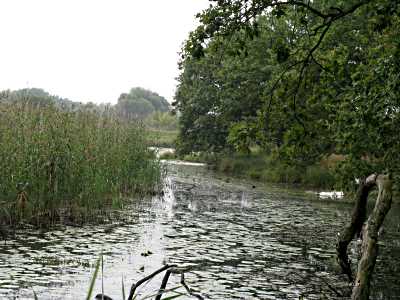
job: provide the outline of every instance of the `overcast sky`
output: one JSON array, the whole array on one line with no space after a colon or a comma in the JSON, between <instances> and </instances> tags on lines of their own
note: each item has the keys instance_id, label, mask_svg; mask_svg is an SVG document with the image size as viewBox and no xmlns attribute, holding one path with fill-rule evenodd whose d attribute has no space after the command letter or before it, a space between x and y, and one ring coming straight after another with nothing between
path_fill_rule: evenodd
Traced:
<instances>
[{"instance_id":1,"label":"overcast sky","mask_svg":"<svg viewBox=\"0 0 400 300\"><path fill-rule=\"evenodd\" d=\"M208 0L0 0L0 90L33 87L42 88L51 93L77 101L110 102L115 104L121 92L127 92L132 87L140 86L154 91L172 101L176 85L178 53L189 32L195 28L197 23L194 15L208 6Z\"/></svg>"}]
</instances>

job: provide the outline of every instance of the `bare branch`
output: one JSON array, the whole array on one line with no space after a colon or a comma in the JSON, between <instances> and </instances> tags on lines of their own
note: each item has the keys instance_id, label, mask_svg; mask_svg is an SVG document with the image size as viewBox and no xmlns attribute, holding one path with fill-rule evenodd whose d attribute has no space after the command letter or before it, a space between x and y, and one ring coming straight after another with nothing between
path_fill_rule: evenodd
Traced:
<instances>
[{"instance_id":1,"label":"bare branch","mask_svg":"<svg viewBox=\"0 0 400 300\"><path fill-rule=\"evenodd\" d=\"M186 290L188 294L194 297L195 297L200 300L204 300L204 299L201 295L194 293L192 289L190 288L189 287L186 283L184 278L184 274L182 271L181 276L181 280L180 282L182 285Z\"/></svg>"},{"instance_id":2,"label":"bare branch","mask_svg":"<svg viewBox=\"0 0 400 300\"><path fill-rule=\"evenodd\" d=\"M323 70L326 72L331 73L332 73L330 70L325 67L315 59L314 55L311 55L311 58L313 62L317 65Z\"/></svg>"},{"instance_id":3,"label":"bare branch","mask_svg":"<svg viewBox=\"0 0 400 300\"><path fill-rule=\"evenodd\" d=\"M158 293L156 297L155 296L155 300L161 300L161 297L165 291L166 286L168 282L171 273L171 269L167 270L164 276Z\"/></svg>"},{"instance_id":4,"label":"bare branch","mask_svg":"<svg viewBox=\"0 0 400 300\"><path fill-rule=\"evenodd\" d=\"M129 295L128 300L132 300L135 292L136 290L140 285L156 276L158 274L166 270L177 266L175 265L168 265L168 264L157 270L151 274L143 278L136 283L131 286L130 294Z\"/></svg>"}]
</instances>

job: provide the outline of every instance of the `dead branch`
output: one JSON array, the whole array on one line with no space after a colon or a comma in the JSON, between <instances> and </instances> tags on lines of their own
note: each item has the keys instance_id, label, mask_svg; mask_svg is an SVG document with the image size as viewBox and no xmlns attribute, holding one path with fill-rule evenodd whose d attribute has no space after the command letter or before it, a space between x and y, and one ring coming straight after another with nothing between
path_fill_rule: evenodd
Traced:
<instances>
[{"instance_id":1,"label":"dead branch","mask_svg":"<svg viewBox=\"0 0 400 300\"><path fill-rule=\"evenodd\" d=\"M138 287L145 282L151 279L160 273L166 270L177 266L175 265L168 265L168 264L157 270L151 274L143 278L136 283L131 286L130 293L128 299L128 300L132 300L135 292Z\"/></svg>"},{"instance_id":2,"label":"dead branch","mask_svg":"<svg viewBox=\"0 0 400 300\"><path fill-rule=\"evenodd\" d=\"M172 269L168 269L170 270L167 270L164 276L158 293L156 297L155 296L155 300L161 300L161 297L162 295L165 291L166 286L168 282L171 272Z\"/></svg>"},{"instance_id":3,"label":"dead branch","mask_svg":"<svg viewBox=\"0 0 400 300\"><path fill-rule=\"evenodd\" d=\"M188 294L194 297L195 297L200 300L204 300L204 298L200 295L194 292L186 283L184 278L184 274L182 271L181 276L181 280L180 282L182 285L186 290Z\"/></svg>"}]
</instances>

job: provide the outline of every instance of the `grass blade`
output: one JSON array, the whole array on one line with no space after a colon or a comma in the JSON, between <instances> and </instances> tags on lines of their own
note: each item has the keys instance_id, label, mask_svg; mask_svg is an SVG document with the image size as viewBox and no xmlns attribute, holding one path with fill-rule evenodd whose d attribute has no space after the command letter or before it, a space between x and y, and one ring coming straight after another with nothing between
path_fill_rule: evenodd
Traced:
<instances>
[{"instance_id":1,"label":"grass blade","mask_svg":"<svg viewBox=\"0 0 400 300\"><path fill-rule=\"evenodd\" d=\"M89 290L87 295L86 300L90 300L93 292L95 282L99 271L102 259L102 254L98 259L96 265L90 285Z\"/></svg>"},{"instance_id":2,"label":"grass blade","mask_svg":"<svg viewBox=\"0 0 400 300\"><path fill-rule=\"evenodd\" d=\"M124 278L122 274L122 299L125 300L126 298L125 290L124 283Z\"/></svg>"},{"instance_id":3,"label":"grass blade","mask_svg":"<svg viewBox=\"0 0 400 300\"><path fill-rule=\"evenodd\" d=\"M35 291L32 289L34 296L34 300L38 300L38 297Z\"/></svg>"},{"instance_id":4,"label":"grass blade","mask_svg":"<svg viewBox=\"0 0 400 300\"><path fill-rule=\"evenodd\" d=\"M102 295L104 295L104 261L102 253L101 254L101 283Z\"/></svg>"}]
</instances>

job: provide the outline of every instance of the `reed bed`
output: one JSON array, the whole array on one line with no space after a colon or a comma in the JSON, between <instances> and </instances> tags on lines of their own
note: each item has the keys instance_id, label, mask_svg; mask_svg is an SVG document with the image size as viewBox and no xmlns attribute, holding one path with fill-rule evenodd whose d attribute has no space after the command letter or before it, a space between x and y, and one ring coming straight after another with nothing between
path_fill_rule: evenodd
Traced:
<instances>
[{"instance_id":1,"label":"reed bed","mask_svg":"<svg viewBox=\"0 0 400 300\"><path fill-rule=\"evenodd\" d=\"M73 112L60 110L53 105L35 106L28 102L15 103L0 103L0 225L7 223L12 225L22 222L40 225L56 222L66 218L77 219L87 217L109 205L115 204L123 197L152 192L157 188L160 177L160 166L152 152L147 149L145 130L140 124L120 120L110 112L92 113L85 111L77 111Z\"/></svg>"}]
</instances>

